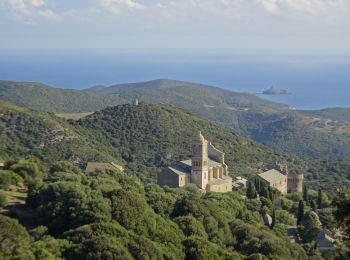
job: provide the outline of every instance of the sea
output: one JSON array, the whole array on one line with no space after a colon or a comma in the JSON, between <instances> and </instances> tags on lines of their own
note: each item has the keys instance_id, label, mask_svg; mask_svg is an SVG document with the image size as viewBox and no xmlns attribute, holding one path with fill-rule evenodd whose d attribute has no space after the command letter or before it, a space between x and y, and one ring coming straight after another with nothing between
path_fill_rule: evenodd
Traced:
<instances>
[{"instance_id":1,"label":"sea","mask_svg":"<svg viewBox=\"0 0 350 260\"><path fill-rule=\"evenodd\" d=\"M35 50L1 49L0 54L0 80L40 82L51 86L63 88L82 89L97 85L110 85L120 83L145 81L160 78L180 80L211 85L238 92L254 93L266 99L287 104L296 109L320 109L332 107L345 107L350 108L350 52L329 50L317 51L245 50L145 50L136 49L124 50L106 49L102 50L90 49L79 50L75 49L49 49ZM272 86L288 90L289 94L281 96L262 95L261 93Z\"/></svg>"}]
</instances>

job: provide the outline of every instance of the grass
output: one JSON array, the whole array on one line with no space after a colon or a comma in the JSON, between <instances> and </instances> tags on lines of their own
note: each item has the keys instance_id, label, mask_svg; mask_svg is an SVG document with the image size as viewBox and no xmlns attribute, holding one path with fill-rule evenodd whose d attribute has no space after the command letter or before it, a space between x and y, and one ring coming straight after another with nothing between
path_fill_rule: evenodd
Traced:
<instances>
[{"instance_id":1,"label":"grass","mask_svg":"<svg viewBox=\"0 0 350 260\"><path fill-rule=\"evenodd\" d=\"M58 117L63 118L67 120L72 120L76 121L80 119L84 118L94 113L95 112L86 112L82 113L60 113L54 114Z\"/></svg>"}]
</instances>

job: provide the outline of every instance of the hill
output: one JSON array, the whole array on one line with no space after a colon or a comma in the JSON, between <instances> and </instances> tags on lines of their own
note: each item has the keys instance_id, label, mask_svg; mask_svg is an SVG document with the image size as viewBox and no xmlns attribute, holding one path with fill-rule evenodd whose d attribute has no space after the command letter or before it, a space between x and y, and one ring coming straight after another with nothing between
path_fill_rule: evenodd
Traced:
<instances>
[{"instance_id":1,"label":"hill","mask_svg":"<svg viewBox=\"0 0 350 260\"><path fill-rule=\"evenodd\" d=\"M126 102L116 94L115 95L103 96L77 90L54 88L40 83L28 82L22 82L0 81L0 99L6 100L21 106L24 106L41 111L50 112L87 112L99 110L107 106L118 104Z\"/></svg>"},{"instance_id":2,"label":"hill","mask_svg":"<svg viewBox=\"0 0 350 260\"><path fill-rule=\"evenodd\" d=\"M82 131L87 131L106 145L112 146L116 148L121 152L120 156L130 165L135 162L150 167L160 167L168 165L176 161L191 157L192 141L198 131L201 130L208 140L209 140L219 148L226 152L226 161L231 169L232 174L238 175L242 174L247 175L255 174L260 171L268 169L274 165L278 161L287 160L287 156L280 155L248 139L233 133L223 127L214 124L205 119L185 110L176 107L163 104L146 104L142 103L138 106L128 105L123 105L107 108L77 121L71 122L74 126Z\"/></svg>"},{"instance_id":3,"label":"hill","mask_svg":"<svg viewBox=\"0 0 350 260\"><path fill-rule=\"evenodd\" d=\"M104 146L80 132L67 122L50 113L39 112L25 108L0 100L0 160L9 160L30 155L34 155L48 163L63 160L73 161L81 165L91 160L104 161L113 161L117 160L115 151L109 147Z\"/></svg>"},{"instance_id":4,"label":"hill","mask_svg":"<svg viewBox=\"0 0 350 260\"><path fill-rule=\"evenodd\" d=\"M276 162L284 162L289 164L291 170L304 169L307 181L315 188L320 186L330 188L329 184L340 186L349 185L350 173L350 163L346 161L322 160L303 160L293 157L277 153L255 142L234 133L205 119L185 110L164 104L142 104L138 106L124 105L104 109L77 121L60 119L51 113L39 112L14 105L0 100L0 160L14 159L33 154L48 163L64 160L72 161L82 167L89 161L105 162L116 161L126 165L128 171L137 174L144 182L153 182L161 167L170 165L175 161L190 157L191 151L191 143L198 130L202 130L204 135L219 148L226 152L226 160L233 175L251 176L261 171L275 167Z\"/></svg>"},{"instance_id":5,"label":"hill","mask_svg":"<svg viewBox=\"0 0 350 260\"><path fill-rule=\"evenodd\" d=\"M18 104L27 106L31 108L43 111L71 113L76 112L90 112L102 109L107 107L129 102L135 98L148 103L164 103L187 109L198 115L204 116L211 121L239 134L244 135L269 147L276 151L293 155L327 159L350 159L350 120L348 115L349 109L330 109L315 111L298 111L292 110L286 105L270 102L252 94L234 92L200 84L161 79L147 82L114 85L109 87L103 86L98 86L81 91L51 88L42 84L9 82L0 81L0 97ZM78 118L82 116L74 114L73 117L69 115L62 115L67 118Z\"/></svg>"}]
</instances>

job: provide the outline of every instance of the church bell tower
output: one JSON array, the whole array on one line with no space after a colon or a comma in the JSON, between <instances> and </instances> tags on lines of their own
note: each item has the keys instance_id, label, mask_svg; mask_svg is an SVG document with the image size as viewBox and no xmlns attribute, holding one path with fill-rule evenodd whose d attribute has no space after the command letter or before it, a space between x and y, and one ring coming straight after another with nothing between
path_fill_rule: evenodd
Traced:
<instances>
[{"instance_id":1,"label":"church bell tower","mask_svg":"<svg viewBox=\"0 0 350 260\"><path fill-rule=\"evenodd\" d=\"M195 139L193 143L192 150L192 163L191 178L191 182L195 184L201 189L205 190L207 185L209 176L208 175L208 142L203 136L200 131L199 132Z\"/></svg>"}]
</instances>

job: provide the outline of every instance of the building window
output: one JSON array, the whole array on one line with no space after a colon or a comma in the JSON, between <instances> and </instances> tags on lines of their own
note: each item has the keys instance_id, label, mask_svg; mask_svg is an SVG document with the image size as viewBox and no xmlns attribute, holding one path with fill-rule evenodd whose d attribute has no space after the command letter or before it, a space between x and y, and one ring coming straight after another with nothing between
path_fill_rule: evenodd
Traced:
<instances>
[{"instance_id":1,"label":"building window","mask_svg":"<svg viewBox=\"0 0 350 260\"><path fill-rule=\"evenodd\" d=\"M205 171L204 173L204 179L206 180L207 179L207 175Z\"/></svg>"},{"instance_id":2,"label":"building window","mask_svg":"<svg viewBox=\"0 0 350 260\"><path fill-rule=\"evenodd\" d=\"M203 164L205 167L207 165L207 161L204 161Z\"/></svg>"}]
</instances>

